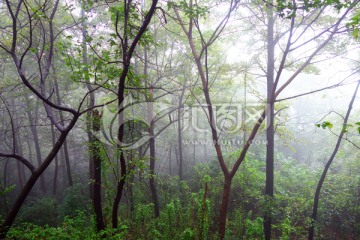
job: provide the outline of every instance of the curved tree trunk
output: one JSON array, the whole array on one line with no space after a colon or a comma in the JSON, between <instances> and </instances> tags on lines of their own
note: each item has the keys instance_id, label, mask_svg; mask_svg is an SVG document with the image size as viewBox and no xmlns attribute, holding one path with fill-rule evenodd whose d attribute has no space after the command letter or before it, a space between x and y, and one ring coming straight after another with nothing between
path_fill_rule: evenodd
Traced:
<instances>
[{"instance_id":1,"label":"curved tree trunk","mask_svg":"<svg viewBox=\"0 0 360 240\"><path fill-rule=\"evenodd\" d=\"M12 207L6 216L4 221L1 225L0 230L0 239L4 239L9 229L12 225L22 205L33 187L39 178L44 172L51 163L62 146L71 129L72 129L77 121L78 117L79 116L75 116L70 123L64 132L62 132L56 143L51 151L40 166L35 170L27 181L14 203Z\"/></svg>"},{"instance_id":2,"label":"curved tree trunk","mask_svg":"<svg viewBox=\"0 0 360 240\"><path fill-rule=\"evenodd\" d=\"M318 206L320 198L320 192L328 171L340 147L341 142L344 135L344 129L342 129L338 137L338 139L335 147L333 151L324 168L320 179L319 180L314 198L313 209L311 217L311 225L309 229L308 236L308 240L313 240L314 238L314 230L317 218ZM344 119L343 126L346 127L353 105L354 102L359 88L360 82L359 80L358 83L352 98L349 105L346 115Z\"/></svg>"},{"instance_id":3,"label":"curved tree trunk","mask_svg":"<svg viewBox=\"0 0 360 240\"><path fill-rule=\"evenodd\" d=\"M118 214L118 210L119 206L122 196L123 191L125 184L125 179L127 175L126 164L125 156L121 150L119 150L120 152L120 159L121 175L120 179L118 182L116 191L116 195L114 199L112 211L112 226L113 228L117 228L118 226L118 217L117 219Z\"/></svg>"},{"instance_id":4,"label":"curved tree trunk","mask_svg":"<svg viewBox=\"0 0 360 240\"><path fill-rule=\"evenodd\" d=\"M125 96L125 91L126 81L130 67L132 57L136 47L140 39L145 32L155 12L157 6L158 0L153 0L149 9L146 14L140 27L136 35L130 43L129 38L127 31L129 26L128 25L130 11L130 7L131 1L124 5L124 19L123 26L125 30L123 36L119 39L122 43L121 47L123 51L122 54L122 72L119 81L117 96L118 96L118 113L119 127L117 137L117 147L120 154L120 159L121 175L117 185L116 194L113 204L112 215L112 224L113 228L117 228L118 224L117 213L118 215L118 209L122 195L127 175L127 166L125 156L122 147L122 143L124 135L124 121L123 107ZM117 28L119 22L120 24L118 17L115 24Z\"/></svg>"}]
</instances>

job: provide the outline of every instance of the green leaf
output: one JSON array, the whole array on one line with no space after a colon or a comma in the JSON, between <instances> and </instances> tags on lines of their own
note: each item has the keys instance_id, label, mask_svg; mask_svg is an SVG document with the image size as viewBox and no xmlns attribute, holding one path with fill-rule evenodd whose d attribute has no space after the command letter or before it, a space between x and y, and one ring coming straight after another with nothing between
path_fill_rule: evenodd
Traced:
<instances>
[{"instance_id":1,"label":"green leaf","mask_svg":"<svg viewBox=\"0 0 360 240\"><path fill-rule=\"evenodd\" d=\"M346 125L345 124L342 128L342 132L345 133L349 132L348 131L348 126Z\"/></svg>"},{"instance_id":2,"label":"green leaf","mask_svg":"<svg viewBox=\"0 0 360 240\"><path fill-rule=\"evenodd\" d=\"M324 121L321 125L322 128L324 129L328 128L330 129L334 126L333 125L332 123L328 121Z\"/></svg>"},{"instance_id":3,"label":"green leaf","mask_svg":"<svg viewBox=\"0 0 360 240\"><path fill-rule=\"evenodd\" d=\"M324 121L324 122L320 124L320 123L315 124L315 126L320 128L321 127L324 129L329 128L330 130L333 126L333 124L332 123L328 121Z\"/></svg>"},{"instance_id":4,"label":"green leaf","mask_svg":"<svg viewBox=\"0 0 360 240\"><path fill-rule=\"evenodd\" d=\"M349 128L349 127L353 127L353 125L349 124L344 124L342 130L342 132L347 133Z\"/></svg>"},{"instance_id":5,"label":"green leaf","mask_svg":"<svg viewBox=\"0 0 360 240\"><path fill-rule=\"evenodd\" d=\"M8 187L5 189L0 191L0 196L2 196L11 191L15 188L15 185L11 185L13 186Z\"/></svg>"},{"instance_id":6,"label":"green leaf","mask_svg":"<svg viewBox=\"0 0 360 240\"><path fill-rule=\"evenodd\" d=\"M358 38L359 34L359 29L357 28L355 28L352 33L352 34L354 38Z\"/></svg>"},{"instance_id":7,"label":"green leaf","mask_svg":"<svg viewBox=\"0 0 360 240\"><path fill-rule=\"evenodd\" d=\"M36 48L30 47L29 49L31 52L36 54L38 51Z\"/></svg>"}]
</instances>

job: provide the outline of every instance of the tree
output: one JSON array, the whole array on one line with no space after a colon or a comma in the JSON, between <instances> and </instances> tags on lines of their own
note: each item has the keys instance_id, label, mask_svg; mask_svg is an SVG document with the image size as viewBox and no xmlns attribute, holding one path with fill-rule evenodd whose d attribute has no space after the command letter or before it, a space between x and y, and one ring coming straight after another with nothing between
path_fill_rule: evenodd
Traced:
<instances>
[{"instance_id":1,"label":"tree","mask_svg":"<svg viewBox=\"0 0 360 240\"><path fill-rule=\"evenodd\" d=\"M123 115L125 95L126 85L126 80L129 79L128 74L130 70L131 62L135 49L142 37L145 33L150 22L157 8L157 0L153 0L142 21L134 23L132 17L137 14L136 11L136 3L129 1L124 1L119 7L115 7L111 9L114 17L114 21L116 36L119 42L119 46L121 50L121 59L122 71L118 81L118 88L117 92L119 115L119 121L120 123L117 135L117 145L119 152L119 157L121 169L121 175L117 184L116 195L114 199L112 213L112 224L113 228L117 228L118 224L118 217L117 219L119 203L122 197L122 193L124 188L127 175L127 167L124 150L122 148L122 144L124 136L124 115ZM134 33L132 31L134 24L138 24L137 29L139 30Z\"/></svg>"},{"instance_id":2,"label":"tree","mask_svg":"<svg viewBox=\"0 0 360 240\"><path fill-rule=\"evenodd\" d=\"M343 125L340 132L338 136L338 139L335 147L324 168L321 176L318 182L316 190L314 197L313 207L311 217L311 223L308 234L308 238L309 240L313 240L314 238L314 234L315 226L317 218L318 207L320 198L320 192L326 177L328 171L332 163L336 156L341 144L343 137L346 132L346 130L348 127L348 122L354 103L360 85L360 81L358 81L358 82L353 95L349 104L346 114L344 118ZM329 124L325 122L324 127L329 127Z\"/></svg>"},{"instance_id":3,"label":"tree","mask_svg":"<svg viewBox=\"0 0 360 240\"><path fill-rule=\"evenodd\" d=\"M5 18L3 30L10 29L12 30L2 32L2 39L0 45L1 51L10 58L19 78L21 85L31 92L32 96L42 103L47 116L59 132L59 136L54 144L40 165L36 167L25 157L18 153L13 145L9 152L1 152L0 156L17 160L27 167L31 173L25 184L22 188L1 226L1 233L0 237L4 238L9 228L13 223L22 205L37 181L49 166L65 142L70 132L74 127L81 115L90 110L82 107L87 95L87 93L79 98L79 105L76 107L69 107L52 100L52 94L48 94L47 86L51 79L51 68L54 63L54 54L58 47L57 43L61 42L60 36L64 29L58 28L56 19L59 13L60 1L44 1L42 4L20 0L16 3L9 1L5 1L6 13L2 16ZM66 114L68 121L58 121L56 112Z\"/></svg>"},{"instance_id":4,"label":"tree","mask_svg":"<svg viewBox=\"0 0 360 240\"><path fill-rule=\"evenodd\" d=\"M264 19L262 21L266 28L267 38L267 68L259 67L264 71L264 75L267 79L267 106L251 131L239 156L230 170L224 161L223 152L219 143L219 133L215 127L214 116L214 111L209 90L209 67L208 63L209 53L208 49L220 35L224 29L230 16L238 4L235 0L230 3L229 11L211 35L206 39L209 34L200 29L200 18L206 15L206 8L190 1L179 4L173 4L177 20L186 36L201 80L203 92L207 108L207 115L218 160L224 176L224 181L223 196L219 219L219 232L220 238L224 238L225 234L226 219L226 215L232 179L243 161L246 155L252 141L255 137L263 121L267 117L267 158L266 174L267 172L265 193L267 204L264 226L264 232L266 240L271 238L271 205L274 189L274 139L275 131L274 127L275 107L275 103L279 101L278 97L294 79L308 67L312 63L319 52L325 48L338 32L344 19L353 7L353 5L349 5L347 9L334 23L330 23L325 30L311 35L312 36L303 43L299 37L309 31L310 27L323 13L327 6L323 6L321 10L297 15L291 12L283 22L287 26L284 32L274 30L276 17L271 3L266 4L267 11ZM304 56L300 49L304 46L315 41L319 42L316 47ZM292 73L290 77L282 83L280 80L285 68L291 69ZM279 46L282 52L277 57L275 54ZM286 38L285 45L280 45L280 40ZM185 18L180 15L179 10L184 12ZM252 9L248 7L250 13L255 14ZM298 58L290 58L290 56L295 56L299 54ZM200 39L200 44L195 41L196 38ZM260 3L261 8L265 6ZM262 17L254 16L258 19ZM275 59L280 59L279 63ZM264 16L263 12L260 16Z\"/></svg>"}]
</instances>

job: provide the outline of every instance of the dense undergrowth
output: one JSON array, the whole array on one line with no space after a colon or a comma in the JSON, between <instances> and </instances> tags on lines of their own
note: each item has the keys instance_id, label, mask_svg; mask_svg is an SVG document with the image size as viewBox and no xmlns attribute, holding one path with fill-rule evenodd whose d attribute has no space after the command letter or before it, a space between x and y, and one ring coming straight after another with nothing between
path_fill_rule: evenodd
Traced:
<instances>
[{"instance_id":1,"label":"dense undergrowth","mask_svg":"<svg viewBox=\"0 0 360 240\"><path fill-rule=\"evenodd\" d=\"M158 187L161 205L161 213L159 218L153 218L153 207L149 200L150 193L145 176L135 177L135 182L129 184L119 212L121 223L118 229L110 229L111 203L111 192L107 192L104 196L104 219L108 226L106 230L97 233L91 209L91 205L86 194L86 185L76 185L66 190L62 199L55 199L50 197L35 199L23 207L15 225L11 229L7 235L8 239L162 239L184 240L191 239L217 239L217 216L220 204L222 185L222 176L216 164L200 164L196 165L187 180L180 182L177 177L158 176ZM285 159L278 155L278 164L276 170L276 194L273 202L274 232L276 239L305 239L310 221L313 197L320 171L313 171L292 159ZM319 218L316 227L317 239L360 239L360 212L359 205L360 197L359 176L355 173L359 167L352 162L344 162L339 166L334 165L322 191ZM226 239L262 239L262 216L268 207L265 203L262 192L264 188L264 162L252 159L248 159L243 165L233 181L227 226Z\"/></svg>"}]
</instances>

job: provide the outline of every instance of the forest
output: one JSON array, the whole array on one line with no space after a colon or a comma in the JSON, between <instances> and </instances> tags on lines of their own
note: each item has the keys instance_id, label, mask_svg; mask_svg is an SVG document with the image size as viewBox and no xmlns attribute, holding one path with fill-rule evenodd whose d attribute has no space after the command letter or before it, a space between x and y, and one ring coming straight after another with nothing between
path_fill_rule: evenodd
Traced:
<instances>
[{"instance_id":1,"label":"forest","mask_svg":"<svg viewBox=\"0 0 360 240\"><path fill-rule=\"evenodd\" d=\"M0 239L78 239L175 240L296 239L353 240L360 239L360 62L359 52L360 4L358 0L61 0L0 0Z\"/></svg>"}]
</instances>

